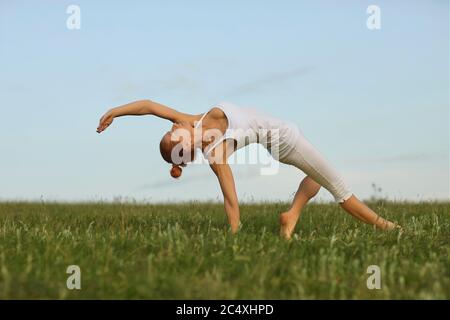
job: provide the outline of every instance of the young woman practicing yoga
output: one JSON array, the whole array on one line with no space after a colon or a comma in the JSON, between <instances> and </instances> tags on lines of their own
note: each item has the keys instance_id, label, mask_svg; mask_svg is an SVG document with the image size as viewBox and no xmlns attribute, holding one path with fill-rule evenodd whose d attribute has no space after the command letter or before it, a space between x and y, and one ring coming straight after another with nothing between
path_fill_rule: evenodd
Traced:
<instances>
[{"instance_id":1,"label":"young woman practicing yoga","mask_svg":"<svg viewBox=\"0 0 450 320\"><path fill-rule=\"evenodd\" d=\"M251 143L259 143L265 146L274 158L282 163L295 166L307 175L301 182L289 210L280 214L280 234L287 239L291 237L302 210L309 200L317 194L321 186L327 189L344 210L359 220L385 230L391 230L400 226L379 216L358 199L348 188L339 174L303 135L294 123L281 120L265 114L253 108L238 107L229 103L219 103L203 114L197 115L185 114L163 105L149 100L141 100L111 109L100 120L97 132L100 133L110 126L114 118L129 115L153 115L171 121L173 125L170 131L164 134L160 143L160 151L163 159L173 165L170 172L173 177L179 177L184 166L194 160L195 150L200 149L218 180L223 193L225 210L232 232L237 233L240 223L240 213L233 175L227 160L233 152Z\"/></svg>"}]
</instances>

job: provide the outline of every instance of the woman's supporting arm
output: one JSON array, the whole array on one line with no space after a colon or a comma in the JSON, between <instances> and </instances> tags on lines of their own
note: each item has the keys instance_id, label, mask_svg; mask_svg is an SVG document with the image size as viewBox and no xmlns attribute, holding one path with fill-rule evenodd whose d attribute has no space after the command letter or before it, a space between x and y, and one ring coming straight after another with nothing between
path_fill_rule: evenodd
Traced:
<instances>
[{"instance_id":1,"label":"woman's supporting arm","mask_svg":"<svg viewBox=\"0 0 450 320\"><path fill-rule=\"evenodd\" d=\"M103 131L113 122L114 118L124 116L131 115L135 116L148 115L152 115L175 122L189 121L193 116L188 114L182 113L175 110L166 106L150 100L141 100L133 102L113 108L104 114L100 120L97 130L98 134Z\"/></svg>"},{"instance_id":2,"label":"woman's supporting arm","mask_svg":"<svg viewBox=\"0 0 450 320\"><path fill-rule=\"evenodd\" d=\"M224 197L224 205L228 220L231 227L231 231L234 235L239 229L240 221L240 213L238 200L233 175L231 168L227 162L227 158L232 151L229 143L225 142L214 149L214 156L209 159L210 165L211 168L217 177Z\"/></svg>"},{"instance_id":3,"label":"woman's supporting arm","mask_svg":"<svg viewBox=\"0 0 450 320\"><path fill-rule=\"evenodd\" d=\"M224 205L226 214L233 234L237 232L239 228L240 222L240 213L233 175L230 166L227 164L215 164L210 164L211 168L216 175L218 179L224 198Z\"/></svg>"}]
</instances>

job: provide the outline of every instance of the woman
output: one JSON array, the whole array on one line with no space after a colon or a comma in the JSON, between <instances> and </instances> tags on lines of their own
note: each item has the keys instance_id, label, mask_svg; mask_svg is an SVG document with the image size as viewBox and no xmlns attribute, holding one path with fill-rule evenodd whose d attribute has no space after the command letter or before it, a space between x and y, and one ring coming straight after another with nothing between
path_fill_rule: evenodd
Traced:
<instances>
[{"instance_id":1,"label":"woman","mask_svg":"<svg viewBox=\"0 0 450 320\"><path fill-rule=\"evenodd\" d=\"M110 126L114 118L129 115L152 115L172 121L173 126L163 137L160 144L160 152L165 161L172 164L171 175L178 178L181 174L181 167L194 160L195 149L200 149L218 179L224 198L225 210L232 233L237 233L240 223L240 213L233 175L227 160L233 152L251 143L261 143L266 147L273 157L283 163L295 166L307 175L301 182L289 210L280 214L280 233L285 239L290 239L303 208L318 192L321 186L327 189L344 210L359 220L385 230L391 230L399 226L379 216L358 199L347 187L340 176L325 159L305 138L299 129L292 123L277 119L252 108L240 108L228 103L220 103L202 115L185 114L153 101L141 100L111 109L100 120L97 132L100 133Z\"/></svg>"}]
</instances>

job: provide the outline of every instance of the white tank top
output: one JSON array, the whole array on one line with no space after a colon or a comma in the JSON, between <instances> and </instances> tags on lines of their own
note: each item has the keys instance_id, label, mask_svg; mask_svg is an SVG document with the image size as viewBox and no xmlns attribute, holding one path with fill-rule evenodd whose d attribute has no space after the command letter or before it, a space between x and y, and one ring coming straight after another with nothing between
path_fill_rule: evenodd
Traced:
<instances>
[{"instance_id":1,"label":"white tank top","mask_svg":"<svg viewBox=\"0 0 450 320\"><path fill-rule=\"evenodd\" d=\"M223 135L216 141L207 146L203 152L204 157L207 159L212 150L225 140L232 139L236 141L237 145L236 150L244 147L252 143L260 143L270 152L275 159L282 160L292 149L293 144L297 136L300 131L294 123L276 118L251 107L240 107L227 102L222 102L213 106L220 109L224 112L228 122L228 127ZM200 126L203 119L208 113L207 111L196 124L196 129Z\"/></svg>"}]
</instances>

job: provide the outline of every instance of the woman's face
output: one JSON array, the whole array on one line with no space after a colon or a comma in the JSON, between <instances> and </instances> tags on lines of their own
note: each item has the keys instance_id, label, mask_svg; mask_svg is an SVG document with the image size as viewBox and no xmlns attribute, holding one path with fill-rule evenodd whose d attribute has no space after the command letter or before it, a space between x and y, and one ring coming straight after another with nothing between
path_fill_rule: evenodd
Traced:
<instances>
[{"instance_id":1,"label":"woman's face","mask_svg":"<svg viewBox=\"0 0 450 320\"><path fill-rule=\"evenodd\" d=\"M193 159L194 151L194 129L192 125L188 122L182 122L178 123L174 123L170 131L171 140L173 145L172 150L175 155L182 157L182 162L185 163L195 160Z\"/></svg>"},{"instance_id":2,"label":"woman's face","mask_svg":"<svg viewBox=\"0 0 450 320\"><path fill-rule=\"evenodd\" d=\"M182 122L178 123L174 123L170 131L172 137L172 141L176 142L180 142L183 144L183 148L192 148L194 144L194 129L190 123L188 122Z\"/></svg>"}]
</instances>

